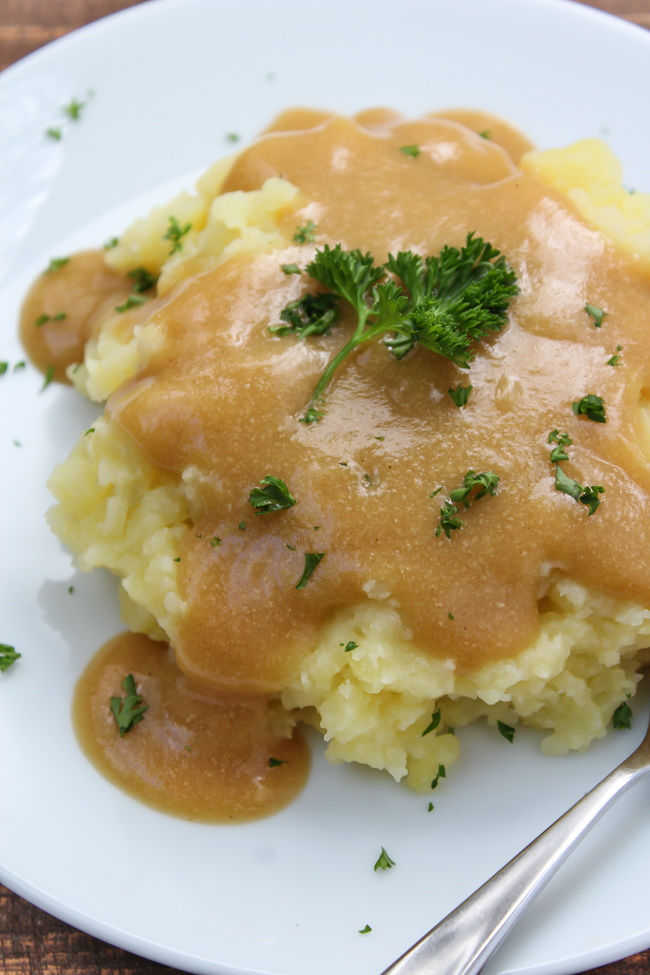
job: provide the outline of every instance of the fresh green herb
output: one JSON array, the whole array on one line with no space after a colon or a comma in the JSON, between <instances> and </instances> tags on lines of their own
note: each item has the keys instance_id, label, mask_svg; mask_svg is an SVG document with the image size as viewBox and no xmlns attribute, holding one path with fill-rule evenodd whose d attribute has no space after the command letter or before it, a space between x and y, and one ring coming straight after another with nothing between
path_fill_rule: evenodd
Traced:
<instances>
[{"instance_id":1,"label":"fresh green herb","mask_svg":"<svg viewBox=\"0 0 650 975\"><path fill-rule=\"evenodd\" d=\"M126 273L133 282L134 291L138 294L152 289L157 283L159 276L151 273L144 267L140 266Z\"/></svg>"},{"instance_id":2,"label":"fresh green herb","mask_svg":"<svg viewBox=\"0 0 650 975\"><path fill-rule=\"evenodd\" d=\"M26 368L26 363L23 359L15 364L12 371L15 372L22 369Z\"/></svg>"},{"instance_id":3,"label":"fresh green herb","mask_svg":"<svg viewBox=\"0 0 650 975\"><path fill-rule=\"evenodd\" d=\"M427 811L430 812L434 810L434 804L431 802L428 803Z\"/></svg>"},{"instance_id":4,"label":"fresh green herb","mask_svg":"<svg viewBox=\"0 0 650 975\"><path fill-rule=\"evenodd\" d=\"M457 407L460 408L466 405L469 399L470 394L473 389L473 385L463 386L460 384L455 388L448 388L448 394Z\"/></svg>"},{"instance_id":5,"label":"fresh green herb","mask_svg":"<svg viewBox=\"0 0 650 975\"><path fill-rule=\"evenodd\" d=\"M285 543L287 548L291 550L292 551L296 551L296 547L288 543Z\"/></svg>"},{"instance_id":6,"label":"fresh green herb","mask_svg":"<svg viewBox=\"0 0 650 975\"><path fill-rule=\"evenodd\" d=\"M241 521L238 525L238 529L241 530L246 530L246 523L243 521Z\"/></svg>"},{"instance_id":7,"label":"fresh green herb","mask_svg":"<svg viewBox=\"0 0 650 975\"><path fill-rule=\"evenodd\" d=\"M287 509L298 503L293 497L284 481L272 475L267 475L259 482L265 487L252 489L249 496L249 502L255 509L255 515Z\"/></svg>"},{"instance_id":8,"label":"fresh green herb","mask_svg":"<svg viewBox=\"0 0 650 975\"><path fill-rule=\"evenodd\" d=\"M68 116L72 120L77 122L80 118L81 112L86 103L78 101L78 100L74 98L66 105L62 106L62 112Z\"/></svg>"},{"instance_id":9,"label":"fresh green herb","mask_svg":"<svg viewBox=\"0 0 650 975\"><path fill-rule=\"evenodd\" d=\"M554 443L558 445L551 450L550 459L551 463L556 463L560 461L565 461L569 459L567 454L565 448L573 444L573 442L568 433L560 433L556 428L548 435L548 444Z\"/></svg>"},{"instance_id":10,"label":"fresh green herb","mask_svg":"<svg viewBox=\"0 0 650 975\"><path fill-rule=\"evenodd\" d=\"M43 392L52 382L54 377L55 367L52 365L48 365L45 372L44 377L44 381L39 392Z\"/></svg>"},{"instance_id":11,"label":"fresh green herb","mask_svg":"<svg viewBox=\"0 0 650 975\"><path fill-rule=\"evenodd\" d=\"M142 305L150 299L147 296L135 293L129 295L124 303L115 307L115 311L119 313L123 313L134 307L137 307Z\"/></svg>"},{"instance_id":12,"label":"fresh green herb","mask_svg":"<svg viewBox=\"0 0 650 975\"><path fill-rule=\"evenodd\" d=\"M17 652L14 647L6 644L0 643L0 672L6 671L15 661L21 657L21 654Z\"/></svg>"},{"instance_id":13,"label":"fresh green herb","mask_svg":"<svg viewBox=\"0 0 650 975\"><path fill-rule=\"evenodd\" d=\"M286 275L297 274L302 274L301 270L298 265L294 263L288 264L282 264L281 269Z\"/></svg>"},{"instance_id":14,"label":"fresh green herb","mask_svg":"<svg viewBox=\"0 0 650 975\"><path fill-rule=\"evenodd\" d=\"M358 648L359 644L353 641L349 641L344 647L344 652L348 652ZM343 646L342 642L340 645Z\"/></svg>"},{"instance_id":15,"label":"fresh green herb","mask_svg":"<svg viewBox=\"0 0 650 975\"><path fill-rule=\"evenodd\" d=\"M375 872L379 869L384 870L392 868L396 863L391 859L386 850L382 846L380 855L374 865Z\"/></svg>"},{"instance_id":16,"label":"fresh green herb","mask_svg":"<svg viewBox=\"0 0 650 975\"><path fill-rule=\"evenodd\" d=\"M478 131L478 135L482 138L488 140L491 138L490 131L489 129L486 129L479 132Z\"/></svg>"},{"instance_id":17,"label":"fresh green herb","mask_svg":"<svg viewBox=\"0 0 650 975\"><path fill-rule=\"evenodd\" d=\"M60 127L56 127L48 127L45 131L45 135L54 141L60 141L62 138L62 131Z\"/></svg>"},{"instance_id":18,"label":"fresh green herb","mask_svg":"<svg viewBox=\"0 0 650 975\"><path fill-rule=\"evenodd\" d=\"M480 499L487 494L493 497L496 493L500 477L492 471L488 471L477 474L472 470L468 470L464 476L462 485L450 492L449 498L440 509L439 523L435 533L437 538L443 531L448 540L451 535L451 531L460 529L464 523L458 518L459 510L457 506L461 503L467 510L471 503ZM475 488L479 489L474 495L470 497Z\"/></svg>"},{"instance_id":19,"label":"fresh green herb","mask_svg":"<svg viewBox=\"0 0 650 975\"><path fill-rule=\"evenodd\" d=\"M385 439L385 437L381 435L377 436L373 437L380 442L383 442Z\"/></svg>"},{"instance_id":20,"label":"fresh green herb","mask_svg":"<svg viewBox=\"0 0 650 975\"><path fill-rule=\"evenodd\" d=\"M399 151L406 155L416 159L420 155L421 151L420 146L416 145L405 145L401 146Z\"/></svg>"},{"instance_id":21,"label":"fresh green herb","mask_svg":"<svg viewBox=\"0 0 650 975\"><path fill-rule=\"evenodd\" d=\"M22 447L22 443L17 440L14 439L12 442L14 446L18 447Z\"/></svg>"},{"instance_id":22,"label":"fresh green herb","mask_svg":"<svg viewBox=\"0 0 650 975\"><path fill-rule=\"evenodd\" d=\"M289 304L280 312L280 319L287 324L269 326L269 331L278 336L282 336L293 333L300 339L304 339L312 335L326 334L338 318L337 297L328 293L313 294L309 293L302 298Z\"/></svg>"},{"instance_id":23,"label":"fresh green herb","mask_svg":"<svg viewBox=\"0 0 650 975\"><path fill-rule=\"evenodd\" d=\"M439 764L437 773L431 783L431 790L435 789L438 785L441 778L446 778L446 770L445 765Z\"/></svg>"},{"instance_id":24,"label":"fresh green herb","mask_svg":"<svg viewBox=\"0 0 650 975\"><path fill-rule=\"evenodd\" d=\"M238 142L241 138L239 134L234 132L226 133L225 139L229 142L234 143Z\"/></svg>"},{"instance_id":25,"label":"fresh green herb","mask_svg":"<svg viewBox=\"0 0 650 975\"><path fill-rule=\"evenodd\" d=\"M304 567L303 572L298 582L295 587L297 589L304 589L316 568L325 556L325 553L304 553Z\"/></svg>"},{"instance_id":26,"label":"fresh green herb","mask_svg":"<svg viewBox=\"0 0 650 975\"><path fill-rule=\"evenodd\" d=\"M631 727L632 710L627 703L623 702L615 709L612 717L612 721L614 729L630 729Z\"/></svg>"},{"instance_id":27,"label":"fresh green herb","mask_svg":"<svg viewBox=\"0 0 650 975\"><path fill-rule=\"evenodd\" d=\"M556 465L556 475L555 486L557 490L567 494L577 501L589 506L588 516L592 515L596 510L600 504L599 495L605 493L605 488L597 485L584 487L567 475L557 463Z\"/></svg>"},{"instance_id":28,"label":"fresh green herb","mask_svg":"<svg viewBox=\"0 0 650 975\"><path fill-rule=\"evenodd\" d=\"M455 619L454 615L450 612L448 612L448 618L450 621L454 621Z\"/></svg>"},{"instance_id":29,"label":"fresh green herb","mask_svg":"<svg viewBox=\"0 0 650 975\"><path fill-rule=\"evenodd\" d=\"M271 757L270 756L268 763L269 767L273 768L279 766L283 764L291 764L287 760L283 760Z\"/></svg>"},{"instance_id":30,"label":"fresh green herb","mask_svg":"<svg viewBox=\"0 0 650 975\"><path fill-rule=\"evenodd\" d=\"M607 361L606 365L618 366L622 357L620 354L615 354ZM616 353L620 353L622 350L622 346L619 344L617 344L616 349Z\"/></svg>"},{"instance_id":31,"label":"fresh green herb","mask_svg":"<svg viewBox=\"0 0 650 975\"><path fill-rule=\"evenodd\" d=\"M10 364L6 361L1 361L0 364L0 375L4 375L8 371L9 365Z\"/></svg>"},{"instance_id":32,"label":"fresh green herb","mask_svg":"<svg viewBox=\"0 0 650 975\"><path fill-rule=\"evenodd\" d=\"M188 222L182 228L179 224L175 216L169 216L169 226L165 234L163 234L163 239L169 240L172 246L169 252L169 257L182 249L182 238L191 230L192 224Z\"/></svg>"},{"instance_id":33,"label":"fresh green herb","mask_svg":"<svg viewBox=\"0 0 650 975\"><path fill-rule=\"evenodd\" d=\"M324 413L314 407L310 407L305 411L304 415L300 418L299 422L309 424L320 421L324 415Z\"/></svg>"},{"instance_id":34,"label":"fresh green herb","mask_svg":"<svg viewBox=\"0 0 650 975\"><path fill-rule=\"evenodd\" d=\"M214 537L209 540L209 544L213 547L216 547L221 546L222 542L222 538Z\"/></svg>"},{"instance_id":35,"label":"fresh green herb","mask_svg":"<svg viewBox=\"0 0 650 975\"><path fill-rule=\"evenodd\" d=\"M314 242L315 238L316 225L310 220L303 226L297 227L293 235L293 241L297 243L310 243Z\"/></svg>"},{"instance_id":36,"label":"fresh green herb","mask_svg":"<svg viewBox=\"0 0 650 975\"><path fill-rule=\"evenodd\" d=\"M364 928L360 929L359 929L358 933L365 934L365 933L369 933L373 930L372 929L367 923Z\"/></svg>"},{"instance_id":37,"label":"fresh green herb","mask_svg":"<svg viewBox=\"0 0 650 975\"><path fill-rule=\"evenodd\" d=\"M174 562L179 563L180 563L181 559L181 557L177 557L173 559Z\"/></svg>"},{"instance_id":38,"label":"fresh green herb","mask_svg":"<svg viewBox=\"0 0 650 975\"><path fill-rule=\"evenodd\" d=\"M439 726L441 717L441 712L439 708L434 712L432 713L430 722L423 732L421 734L421 738L427 735L433 731Z\"/></svg>"},{"instance_id":39,"label":"fresh green herb","mask_svg":"<svg viewBox=\"0 0 650 975\"><path fill-rule=\"evenodd\" d=\"M593 394L589 394L572 403L572 410L576 416L584 415L589 419L595 422L606 423L605 404L603 398Z\"/></svg>"},{"instance_id":40,"label":"fresh green herb","mask_svg":"<svg viewBox=\"0 0 650 975\"><path fill-rule=\"evenodd\" d=\"M142 696L137 693L134 676L130 674L120 683L126 693L124 697L111 697L110 702L110 709L117 725L120 736L132 730L144 718L144 714L148 709L148 705L144 704Z\"/></svg>"},{"instance_id":41,"label":"fresh green herb","mask_svg":"<svg viewBox=\"0 0 650 975\"><path fill-rule=\"evenodd\" d=\"M585 312L592 318L595 327L600 328L603 322L603 318L607 316L607 312L587 302L584 307Z\"/></svg>"},{"instance_id":42,"label":"fresh green herb","mask_svg":"<svg viewBox=\"0 0 650 975\"><path fill-rule=\"evenodd\" d=\"M52 258L49 263L48 267L46 269L45 273L51 273L59 270L63 267L70 261L70 257L64 257L62 258Z\"/></svg>"},{"instance_id":43,"label":"fresh green herb","mask_svg":"<svg viewBox=\"0 0 650 975\"><path fill-rule=\"evenodd\" d=\"M87 436L95 432L95 428L94 427L90 427L92 428L89 428L85 431L84 436Z\"/></svg>"},{"instance_id":44,"label":"fresh green herb","mask_svg":"<svg viewBox=\"0 0 650 975\"><path fill-rule=\"evenodd\" d=\"M42 327L46 322L51 321L59 321L63 320L67 318L67 312L62 311L52 316L45 314L41 314L34 322L34 327Z\"/></svg>"},{"instance_id":45,"label":"fresh green herb","mask_svg":"<svg viewBox=\"0 0 650 975\"><path fill-rule=\"evenodd\" d=\"M107 240L103 245L104 250L112 249L118 246L119 242L119 237L112 237Z\"/></svg>"},{"instance_id":46,"label":"fresh green herb","mask_svg":"<svg viewBox=\"0 0 650 975\"><path fill-rule=\"evenodd\" d=\"M512 743L514 740L515 732L515 728L501 721L497 721L497 725L499 733L509 742Z\"/></svg>"},{"instance_id":47,"label":"fresh green herb","mask_svg":"<svg viewBox=\"0 0 650 975\"><path fill-rule=\"evenodd\" d=\"M464 248L445 247L438 256L424 259L410 251L391 255L383 267L375 267L371 253L363 254L358 250L344 251L339 243L333 250L326 244L306 267L307 273L332 293L352 305L358 318L353 336L328 364L311 397L310 409L320 401L338 366L360 344L389 332L384 344L400 360L417 342L449 359L462 368L468 368L473 355L472 344L491 332L500 330L504 324L510 299L518 292L514 273L492 245L469 234ZM402 280L402 286L392 279L383 280L388 270Z\"/></svg>"}]
</instances>

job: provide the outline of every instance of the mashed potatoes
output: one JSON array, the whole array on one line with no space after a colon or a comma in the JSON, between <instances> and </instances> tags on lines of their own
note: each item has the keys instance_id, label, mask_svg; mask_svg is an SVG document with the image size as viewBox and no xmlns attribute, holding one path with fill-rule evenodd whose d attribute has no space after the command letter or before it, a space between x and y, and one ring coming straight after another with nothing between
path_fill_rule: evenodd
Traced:
<instances>
[{"instance_id":1,"label":"mashed potatoes","mask_svg":"<svg viewBox=\"0 0 650 975\"><path fill-rule=\"evenodd\" d=\"M470 620L473 596L490 572L490 551L484 551L485 567L475 574L476 556L464 548L475 529L473 510L462 530L450 538L434 538L435 515L431 513L430 559L454 547L465 562L455 587L424 608L444 636L426 637L400 591L397 566L410 555L409 540L395 554L395 579L381 559L336 593L287 639L287 656L267 671L265 662L241 685L280 700L292 716L322 730L331 762L357 762L381 769L425 792L460 756L456 729L481 717L510 729L521 723L545 732L542 749L553 756L584 747L604 735L616 708L633 696L650 638L650 599L621 576L597 586L591 574L577 570L574 550L545 558L540 545L520 550L527 591L511 598L527 608L516 637L497 646L492 635L508 625L509 601L519 583L506 574L497 598L486 594L494 624L486 627L482 654L480 621ZM213 166L195 187L131 226L104 258L116 273L143 268L159 280L149 308L127 321L121 312L106 313L88 341L83 363L68 370L76 389L98 402L112 396L107 413L55 472L49 484L57 503L48 516L53 529L72 551L81 570L104 566L121 578L123 618L130 628L179 647L192 641L187 631L188 604L199 599L191 571L197 540L210 539L209 559L218 559L228 545L271 545L253 512L244 520L230 493L228 441L216 437L209 468L176 448L167 459L168 441L146 448L130 404L162 376L176 353L169 343L170 331L183 309L212 308L195 314L218 318L228 290L201 293L201 282L232 273L238 317L250 298L253 319L262 315L257 291L247 298L245 267L300 266L313 254L312 240L295 240L296 228L325 227L324 205L296 175L274 172L280 137L273 134L238 161L238 189L228 188L233 160ZM636 333L619 342L623 327L607 305L604 326L590 322L576 284L575 323L553 320L543 334L532 316L540 292L551 305L555 287L528 259L528 252L563 222L563 261L580 213L582 224L576 250L621 264L649 308L647 270L650 264L650 196L621 189L619 165L604 144L592 139L564 149L527 153L520 162L454 122L429 134L390 115L362 120L369 138L379 138L382 122L404 148L416 146L432 161L431 179L446 184L451 199L465 187L470 196L493 188L523 180L542 200L531 205L530 236L505 254L517 272L522 292L511 323L466 375L442 371L429 398L448 424L467 425L470 411L488 401L496 418L517 413L522 381L502 369L517 327L526 343L540 337L540 346L525 347L544 373L552 373L557 363L547 349L587 341L584 375L576 375L575 397L591 393L601 341L612 356L618 344L629 358ZM576 519L577 549L591 544L587 535L614 504L613 463L624 464L617 440L602 465L608 493L593 517L554 488L545 440L529 441L525 434L522 449L536 456L530 496L549 520ZM343 474L356 469L355 498L381 492L390 479L377 453L390 438L391 422L383 415L362 458L347 427L330 450L333 465ZM301 538L299 549L328 552L319 572L325 573L335 543L325 502L318 511L309 492L309 471L297 463L282 474L322 534ZM273 384L262 371L222 397L244 396L239 412L222 416L245 444L259 414L244 404L256 382ZM325 243L380 250L381 195L377 185L378 223L355 237L350 224L323 231ZM345 415L345 375L330 396L326 419L298 435L319 437L334 413L355 429L356 418ZM252 354L258 367L262 339L274 354L282 340L267 335L283 304L273 299L274 283L261 288L272 296ZM410 471L408 484L427 498L440 482L451 488L450 471ZM647 470L631 470L641 534L648 518ZM644 383L641 365L619 371L613 362L606 378L637 394ZM461 410L444 400L448 381L474 382L473 400ZM590 445L585 465L595 456L596 425L572 416L569 395L567 412L549 427L580 422ZM363 136L346 131L332 154L334 171ZM318 338L313 349L302 343L311 369L327 361L328 350ZM478 627L466 655L456 650L454 628ZM241 671L228 662L212 682L234 689ZM398 413L404 407L407 360L392 389ZM315 119L316 142L327 129L336 147L336 121ZM499 451L488 439L480 460L499 466ZM181 407L187 437L208 441ZM196 676L205 665L180 653L181 667ZM415 174L420 152L394 158ZM420 228L398 245L423 250ZM613 412L607 422L622 442L628 435ZM284 271L295 300L301 273ZM518 520L503 508L501 529L506 534ZM519 558L510 534L503 565ZM496 510L497 498L481 501L486 521ZM227 383L229 359L209 382ZM222 571L243 573L240 553ZM483 233L481 211L466 230ZM255 478L246 472L251 487L271 471L266 464ZM290 372L294 365L277 355L276 369ZM282 536L282 547L295 550L295 536ZM265 588L256 575L252 586L263 600ZM171 412L159 421L167 429L177 422ZM497 235L509 216L492 219ZM244 342L228 320L234 345ZM368 348L366 360L389 353ZM254 612L243 599L242 620ZM363 410L372 415L375 403L367 398ZM455 139L455 156L442 152ZM280 458L284 420L277 435ZM264 620L248 639L254 644ZM333 333L333 350L344 342ZM310 125L296 126L303 137Z\"/></svg>"}]
</instances>

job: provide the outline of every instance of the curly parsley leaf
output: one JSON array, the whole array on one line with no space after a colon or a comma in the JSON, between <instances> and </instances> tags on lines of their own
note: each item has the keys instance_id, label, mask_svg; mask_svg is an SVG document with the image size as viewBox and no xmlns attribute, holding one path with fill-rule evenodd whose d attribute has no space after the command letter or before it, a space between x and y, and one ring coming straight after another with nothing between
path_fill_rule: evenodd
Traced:
<instances>
[{"instance_id":1,"label":"curly parsley leaf","mask_svg":"<svg viewBox=\"0 0 650 975\"><path fill-rule=\"evenodd\" d=\"M110 702L110 709L116 722L120 737L131 730L142 720L149 706L143 703L143 697L137 693L134 676L130 673L120 684L126 693L124 697L111 697Z\"/></svg>"},{"instance_id":2,"label":"curly parsley leaf","mask_svg":"<svg viewBox=\"0 0 650 975\"><path fill-rule=\"evenodd\" d=\"M499 733L509 742L512 743L514 740L515 732L515 728L499 720L498 719L497 724Z\"/></svg>"},{"instance_id":3,"label":"curly parsley leaf","mask_svg":"<svg viewBox=\"0 0 650 975\"><path fill-rule=\"evenodd\" d=\"M127 275L133 282L133 289L135 293L140 294L153 288L157 283L159 276L151 273L144 267L140 266L128 272Z\"/></svg>"},{"instance_id":4,"label":"curly parsley leaf","mask_svg":"<svg viewBox=\"0 0 650 975\"><path fill-rule=\"evenodd\" d=\"M568 433L561 433L556 428L548 435L548 444L554 443L558 445L550 452L550 459L551 463L556 463L560 461L565 461L569 459L565 448L573 444L573 442Z\"/></svg>"},{"instance_id":5,"label":"curly parsley leaf","mask_svg":"<svg viewBox=\"0 0 650 975\"><path fill-rule=\"evenodd\" d=\"M297 501L292 495L284 481L272 475L267 475L259 482L264 486L252 489L249 495L249 502L255 509L255 515L287 509L295 505Z\"/></svg>"},{"instance_id":6,"label":"curly parsley leaf","mask_svg":"<svg viewBox=\"0 0 650 975\"><path fill-rule=\"evenodd\" d=\"M383 847L382 845L380 855L374 865L374 871L390 869L395 865L395 860L394 862Z\"/></svg>"},{"instance_id":7,"label":"curly parsley leaf","mask_svg":"<svg viewBox=\"0 0 650 975\"><path fill-rule=\"evenodd\" d=\"M297 227L293 235L293 241L297 243L312 243L315 239L316 225L309 219L305 225Z\"/></svg>"},{"instance_id":8,"label":"curly parsley leaf","mask_svg":"<svg viewBox=\"0 0 650 975\"><path fill-rule=\"evenodd\" d=\"M424 730L421 734L421 738L427 735L433 731L439 726L441 718L441 712L439 708L431 714L431 720L428 726Z\"/></svg>"},{"instance_id":9,"label":"curly parsley leaf","mask_svg":"<svg viewBox=\"0 0 650 975\"><path fill-rule=\"evenodd\" d=\"M575 500L588 506L589 507L588 516L593 515L601 503L599 496L605 492L605 488L597 485L583 487L576 481L567 475L557 463L555 483L556 490L567 494Z\"/></svg>"},{"instance_id":10,"label":"curly parsley leaf","mask_svg":"<svg viewBox=\"0 0 650 975\"><path fill-rule=\"evenodd\" d=\"M16 651L14 647L0 642L0 672L6 671L15 661L21 657L21 654Z\"/></svg>"},{"instance_id":11,"label":"curly parsley leaf","mask_svg":"<svg viewBox=\"0 0 650 975\"><path fill-rule=\"evenodd\" d=\"M449 388L447 392L454 403L458 408L462 408L467 404L470 395L473 389L473 385L463 386L459 384L454 388Z\"/></svg>"},{"instance_id":12,"label":"curly parsley leaf","mask_svg":"<svg viewBox=\"0 0 650 975\"><path fill-rule=\"evenodd\" d=\"M595 422L606 423L605 403L603 398L594 394L589 394L572 403L572 410L576 416L584 415L589 419Z\"/></svg>"},{"instance_id":13,"label":"curly parsley leaf","mask_svg":"<svg viewBox=\"0 0 650 975\"><path fill-rule=\"evenodd\" d=\"M50 273L58 271L68 263L69 263L70 259L69 257L63 257L61 258L52 258L49 263L49 264L44 273Z\"/></svg>"}]
</instances>

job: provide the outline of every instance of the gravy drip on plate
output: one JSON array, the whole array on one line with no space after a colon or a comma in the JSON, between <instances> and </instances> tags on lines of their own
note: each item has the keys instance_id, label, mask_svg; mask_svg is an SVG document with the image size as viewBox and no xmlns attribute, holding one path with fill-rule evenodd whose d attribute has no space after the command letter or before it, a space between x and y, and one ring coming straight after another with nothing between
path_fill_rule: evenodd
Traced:
<instances>
[{"instance_id":1,"label":"gravy drip on plate","mask_svg":"<svg viewBox=\"0 0 650 975\"><path fill-rule=\"evenodd\" d=\"M279 709L270 709L265 698L226 697L182 675L165 646L139 634L126 633L110 641L97 653L77 684L73 707L74 727L84 752L108 779L145 803L167 813L198 822L245 821L272 814L287 805L303 787L309 768L309 752L301 736L281 738L277 732L287 723ZM124 697L121 681L131 672L137 689L148 709L142 721L120 737L108 703L112 697Z\"/></svg>"}]
</instances>

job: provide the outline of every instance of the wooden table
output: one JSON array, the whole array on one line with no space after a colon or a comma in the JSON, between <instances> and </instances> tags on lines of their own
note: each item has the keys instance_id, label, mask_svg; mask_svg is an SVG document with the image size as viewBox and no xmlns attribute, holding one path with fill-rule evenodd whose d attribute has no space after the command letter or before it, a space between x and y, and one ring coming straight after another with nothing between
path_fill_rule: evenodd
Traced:
<instances>
[{"instance_id":1,"label":"wooden table","mask_svg":"<svg viewBox=\"0 0 650 975\"><path fill-rule=\"evenodd\" d=\"M177 970L143 959L84 934L41 911L0 885L0 975L166 975L173 975ZM4 68L36 49L69 31L119 10L134 6L143 0L1 0L0 15L0 69ZM650 29L650 0L578 0L584 3L615 14ZM648 975L650 971L650 950L596 970L589 975Z\"/></svg>"}]
</instances>

